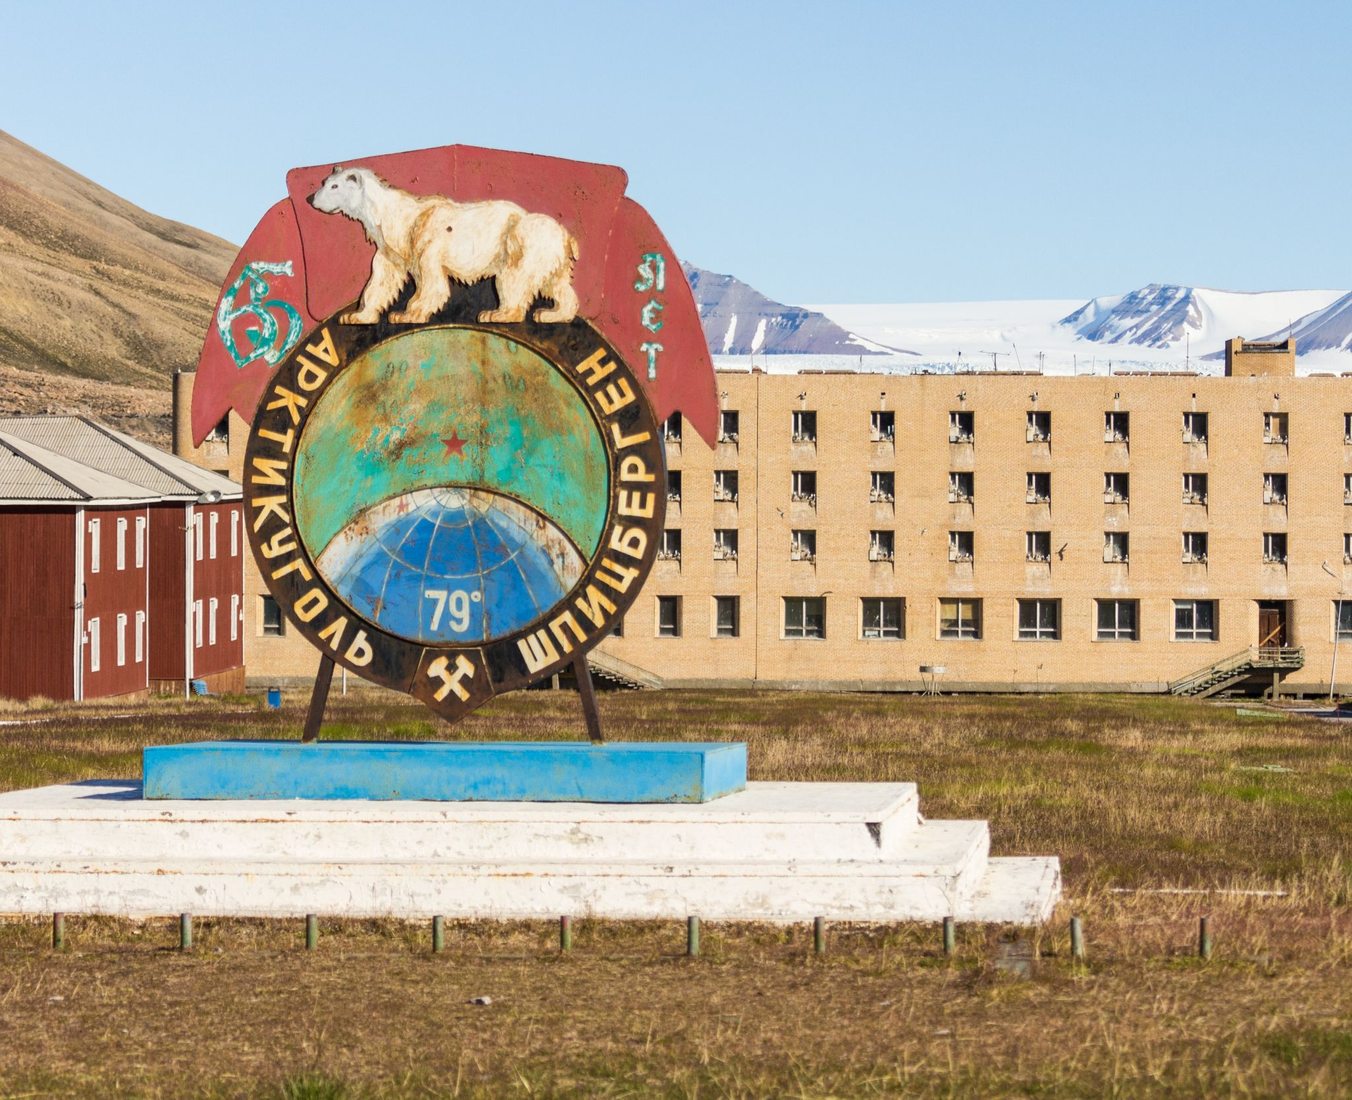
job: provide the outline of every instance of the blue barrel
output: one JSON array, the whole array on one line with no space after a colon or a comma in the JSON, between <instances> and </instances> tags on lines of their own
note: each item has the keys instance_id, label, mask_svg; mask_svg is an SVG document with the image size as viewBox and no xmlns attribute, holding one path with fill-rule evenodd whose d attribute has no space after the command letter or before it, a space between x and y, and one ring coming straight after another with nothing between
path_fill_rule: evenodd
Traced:
<instances>
[{"instance_id":1,"label":"blue barrel","mask_svg":"<svg viewBox=\"0 0 1352 1100\"><path fill-rule=\"evenodd\" d=\"M273 709L279 709L281 705L281 691L279 687L274 686L267 689L267 705Z\"/></svg>"}]
</instances>

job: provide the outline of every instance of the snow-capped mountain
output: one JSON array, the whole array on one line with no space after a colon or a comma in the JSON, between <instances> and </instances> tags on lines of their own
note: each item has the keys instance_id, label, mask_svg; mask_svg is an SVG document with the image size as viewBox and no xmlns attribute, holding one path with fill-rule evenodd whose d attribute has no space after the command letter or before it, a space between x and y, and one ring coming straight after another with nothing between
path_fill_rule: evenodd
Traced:
<instances>
[{"instance_id":1,"label":"snow-capped mountain","mask_svg":"<svg viewBox=\"0 0 1352 1100\"><path fill-rule=\"evenodd\" d=\"M706 338L712 353L718 356L767 354L874 355L914 354L868 340L844 329L820 313L774 301L732 276L712 273L689 264L682 264L693 291Z\"/></svg>"},{"instance_id":2,"label":"snow-capped mountain","mask_svg":"<svg viewBox=\"0 0 1352 1100\"><path fill-rule=\"evenodd\" d=\"M1298 355L1323 351L1352 351L1352 293L1347 293L1329 305L1299 318L1294 324L1282 328L1261 339L1274 341L1284 339L1289 335L1295 338Z\"/></svg>"},{"instance_id":3,"label":"snow-capped mountain","mask_svg":"<svg viewBox=\"0 0 1352 1100\"><path fill-rule=\"evenodd\" d=\"M1094 298L1060 320L1059 325L1071 330L1078 338L1100 344L1130 345L1142 348L1171 349L1189 342L1195 353L1218 352L1225 339L1285 329L1293 320L1325 309L1339 297L1340 291L1281 291L1246 293L1164 284L1152 284L1125 294Z\"/></svg>"}]
</instances>

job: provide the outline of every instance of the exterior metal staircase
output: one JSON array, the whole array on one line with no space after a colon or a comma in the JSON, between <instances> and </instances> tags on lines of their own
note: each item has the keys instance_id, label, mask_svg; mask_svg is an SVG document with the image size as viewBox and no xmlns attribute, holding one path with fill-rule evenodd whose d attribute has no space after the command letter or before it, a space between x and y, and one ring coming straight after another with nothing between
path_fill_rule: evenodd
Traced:
<instances>
[{"instance_id":1,"label":"exterior metal staircase","mask_svg":"<svg viewBox=\"0 0 1352 1100\"><path fill-rule=\"evenodd\" d=\"M602 679L617 687L629 689L652 689L661 687L662 683L660 678L644 669L599 650L593 650L586 657L594 677Z\"/></svg>"},{"instance_id":2,"label":"exterior metal staircase","mask_svg":"<svg viewBox=\"0 0 1352 1100\"><path fill-rule=\"evenodd\" d=\"M1171 694L1205 698L1248 681L1269 678L1272 673L1282 673L1296 670L1304 666L1304 647L1272 646L1253 646L1168 684Z\"/></svg>"}]
</instances>

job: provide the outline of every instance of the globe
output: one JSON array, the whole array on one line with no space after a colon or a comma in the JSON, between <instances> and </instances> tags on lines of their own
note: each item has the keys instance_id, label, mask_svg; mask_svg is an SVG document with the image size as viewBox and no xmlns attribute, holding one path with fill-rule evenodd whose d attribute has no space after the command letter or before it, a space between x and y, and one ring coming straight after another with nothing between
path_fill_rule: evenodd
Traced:
<instances>
[{"instance_id":1,"label":"globe","mask_svg":"<svg viewBox=\"0 0 1352 1100\"><path fill-rule=\"evenodd\" d=\"M609 459L599 426L581 395L560 370L529 347L501 333L447 324L399 334L356 355L321 394L297 443L293 492L296 528L320 575L356 616L396 637L428 645L473 645L493 641L523 630L565 599L597 551L609 507Z\"/></svg>"}]
</instances>

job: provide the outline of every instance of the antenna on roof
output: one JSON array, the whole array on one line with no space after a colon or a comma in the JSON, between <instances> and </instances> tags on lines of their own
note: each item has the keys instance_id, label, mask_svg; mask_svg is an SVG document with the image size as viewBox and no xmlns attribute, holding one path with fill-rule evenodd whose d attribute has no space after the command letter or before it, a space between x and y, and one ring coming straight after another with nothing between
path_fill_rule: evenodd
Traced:
<instances>
[{"instance_id":1,"label":"antenna on roof","mask_svg":"<svg viewBox=\"0 0 1352 1100\"><path fill-rule=\"evenodd\" d=\"M1019 371L1023 370L1020 356L1017 350L1017 345L1011 340L1011 347L1013 348L1016 359L1016 361Z\"/></svg>"}]
</instances>

